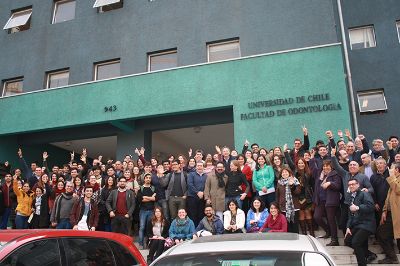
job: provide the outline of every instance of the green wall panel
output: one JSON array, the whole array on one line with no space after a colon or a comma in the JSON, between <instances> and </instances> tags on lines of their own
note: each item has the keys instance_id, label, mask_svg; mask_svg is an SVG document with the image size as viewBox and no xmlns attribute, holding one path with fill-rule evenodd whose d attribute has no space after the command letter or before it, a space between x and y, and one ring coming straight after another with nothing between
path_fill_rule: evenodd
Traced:
<instances>
[{"instance_id":1,"label":"green wall panel","mask_svg":"<svg viewBox=\"0 0 400 266\"><path fill-rule=\"evenodd\" d=\"M245 138L269 147L273 144L289 142L296 136L301 136L301 125L307 125L313 140L323 137L323 132L328 128L333 130L350 127L350 118L340 45L329 46L285 53L259 56L224 62L187 67L173 70L137 75L99 82L95 82L35 93L0 99L0 112L2 116L0 123L0 135L67 127L78 125L101 123L108 121L151 117L165 114L184 113L196 110L217 109L222 106L233 106L235 129L235 142L237 147L241 146ZM322 105L327 103L340 104L341 110L274 117L258 119L241 120L242 114L306 106ZM330 101L313 103L309 102L263 108L249 109L248 103L253 102L329 93ZM116 105L116 110L112 112L105 112L103 107Z\"/></svg>"}]
</instances>

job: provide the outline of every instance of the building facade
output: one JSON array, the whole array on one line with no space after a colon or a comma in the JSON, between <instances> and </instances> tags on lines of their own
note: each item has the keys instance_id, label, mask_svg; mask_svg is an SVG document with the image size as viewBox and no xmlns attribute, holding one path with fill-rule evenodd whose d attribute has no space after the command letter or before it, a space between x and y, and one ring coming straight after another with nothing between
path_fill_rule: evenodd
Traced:
<instances>
[{"instance_id":1,"label":"building facade","mask_svg":"<svg viewBox=\"0 0 400 266\"><path fill-rule=\"evenodd\" d=\"M38 0L2 0L0 4L0 22L5 24L0 34L0 45L3 55L0 59L0 76L3 91L0 101L0 161L7 159L20 146L30 151L29 158L33 159L45 149L54 151L53 161L64 161L70 148L48 144L98 138L112 137L115 142L114 158L133 153L133 147L145 147L149 154L156 151L165 154L173 151L167 148L176 144L182 150L210 145L230 145L240 150L245 139L269 148L291 142L296 137L301 137L301 126L306 125L310 132L312 141L323 138L326 129L337 130L351 127L351 101L348 86L337 4L331 0L282 1L262 0L247 1L239 0L204 1L152 0L97 1L77 0L45 1ZM357 56L352 49L349 54L355 97L360 90L384 87L386 94L391 86L362 84L356 69ZM193 128L194 132L188 145L180 143L185 141L184 136L171 140L163 139L164 147L154 137L157 132ZM365 134L382 134L366 126L375 116L390 115L393 102L386 101L389 107L383 114L357 115L359 126ZM222 125L199 142L194 141L200 130ZM346 21L352 14L343 6L344 28L367 24Z\"/></svg>"}]
</instances>

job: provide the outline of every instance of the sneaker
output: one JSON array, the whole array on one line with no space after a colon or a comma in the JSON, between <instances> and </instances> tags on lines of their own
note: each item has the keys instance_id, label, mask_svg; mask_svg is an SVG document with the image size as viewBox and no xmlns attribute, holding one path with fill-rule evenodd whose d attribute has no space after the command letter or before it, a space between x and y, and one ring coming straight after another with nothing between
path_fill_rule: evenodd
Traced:
<instances>
[{"instance_id":1,"label":"sneaker","mask_svg":"<svg viewBox=\"0 0 400 266\"><path fill-rule=\"evenodd\" d=\"M367 263L368 264L375 260L376 258L377 260L377 256L376 254L371 252L367 257L366 259Z\"/></svg>"},{"instance_id":2,"label":"sneaker","mask_svg":"<svg viewBox=\"0 0 400 266\"><path fill-rule=\"evenodd\" d=\"M381 260L378 260L378 264L398 264L399 262L397 258L396 259L392 259L388 257L385 258Z\"/></svg>"}]
</instances>

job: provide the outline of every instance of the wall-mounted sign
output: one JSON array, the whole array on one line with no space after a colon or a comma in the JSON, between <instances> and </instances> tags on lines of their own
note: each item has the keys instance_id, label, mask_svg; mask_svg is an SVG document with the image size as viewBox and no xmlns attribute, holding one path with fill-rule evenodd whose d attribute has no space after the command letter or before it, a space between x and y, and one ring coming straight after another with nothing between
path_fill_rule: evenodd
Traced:
<instances>
[{"instance_id":1,"label":"wall-mounted sign","mask_svg":"<svg viewBox=\"0 0 400 266\"><path fill-rule=\"evenodd\" d=\"M340 103L334 103L330 102L330 97L328 93L323 94L318 94L303 96L284 98L253 102L248 102L248 109L258 109L283 106L297 104L304 104L304 106L300 106L288 108L284 108L271 110L262 110L254 112L244 113L241 114L241 120L250 120L255 119L270 118L276 116L281 116L302 114L320 112L337 111L342 109ZM321 102L327 102L325 103L319 103Z\"/></svg>"}]
</instances>

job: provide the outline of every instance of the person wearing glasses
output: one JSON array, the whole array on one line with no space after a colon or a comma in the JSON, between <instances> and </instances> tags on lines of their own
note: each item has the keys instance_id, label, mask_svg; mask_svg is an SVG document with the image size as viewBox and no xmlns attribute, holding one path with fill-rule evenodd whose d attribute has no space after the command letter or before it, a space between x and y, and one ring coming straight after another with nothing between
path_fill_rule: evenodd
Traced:
<instances>
[{"instance_id":1,"label":"person wearing glasses","mask_svg":"<svg viewBox=\"0 0 400 266\"><path fill-rule=\"evenodd\" d=\"M72 181L67 181L65 187L65 191L56 197L52 210L50 219L51 225L57 229L72 229L72 226L70 222L70 214L73 206L75 202L79 198L73 196L74 185Z\"/></svg>"},{"instance_id":2,"label":"person wearing glasses","mask_svg":"<svg viewBox=\"0 0 400 266\"><path fill-rule=\"evenodd\" d=\"M374 202L371 195L367 192L360 189L360 185L358 179L353 177L349 179L347 183L349 190L350 198L350 202L348 210L348 219L346 227L345 239L344 241L346 245L353 248L356 256L358 265L363 266L368 264L366 263L371 263L377 256L375 254L368 250L368 239L370 235L375 233L376 228L375 211Z\"/></svg>"}]
</instances>

